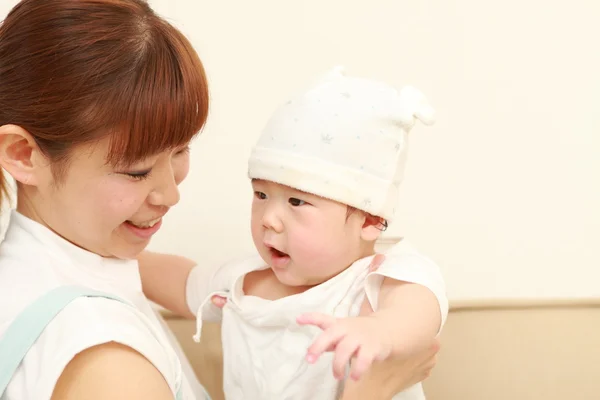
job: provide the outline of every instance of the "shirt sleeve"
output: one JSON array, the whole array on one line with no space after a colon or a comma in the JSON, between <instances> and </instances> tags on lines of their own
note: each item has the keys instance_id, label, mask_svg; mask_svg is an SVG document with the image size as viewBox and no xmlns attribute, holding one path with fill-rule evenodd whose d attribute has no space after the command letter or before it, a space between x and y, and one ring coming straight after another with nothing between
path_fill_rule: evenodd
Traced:
<instances>
[{"instance_id":1,"label":"shirt sleeve","mask_svg":"<svg viewBox=\"0 0 600 400\"><path fill-rule=\"evenodd\" d=\"M445 283L439 267L431 260L415 251L409 250L404 245L393 248L386 254L386 258L382 265L375 271L370 273L367 277L365 288L366 295L370 303L375 311L378 307L378 296L380 288L384 278L388 278L396 280L418 284L428 288L437 298L440 310L441 320L441 327L443 327L446 321L448 313L449 305L446 293Z\"/></svg>"},{"instance_id":2,"label":"shirt sleeve","mask_svg":"<svg viewBox=\"0 0 600 400\"><path fill-rule=\"evenodd\" d=\"M210 302L210 298L215 295L227 296L237 278L250 271L262 262L259 256L241 258L216 267L209 267L197 265L190 272L186 285L186 299L188 307L193 314L197 315L200 310L202 311L202 320L212 322L220 322L222 317L222 310Z\"/></svg>"}]
</instances>

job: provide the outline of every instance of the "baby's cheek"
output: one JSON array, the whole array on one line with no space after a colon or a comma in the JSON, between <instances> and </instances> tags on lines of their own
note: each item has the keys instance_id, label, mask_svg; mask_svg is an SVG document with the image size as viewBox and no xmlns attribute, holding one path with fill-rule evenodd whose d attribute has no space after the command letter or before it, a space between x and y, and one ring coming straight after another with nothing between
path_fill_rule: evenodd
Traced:
<instances>
[{"instance_id":1,"label":"baby's cheek","mask_svg":"<svg viewBox=\"0 0 600 400\"><path fill-rule=\"evenodd\" d=\"M336 265L339 260L339 242L329 233L321 231L319 232L308 232L295 238L294 252L300 259L296 257L300 264L305 266L309 269L311 274L321 274L328 275L333 272L329 269L335 269Z\"/></svg>"},{"instance_id":2,"label":"baby's cheek","mask_svg":"<svg viewBox=\"0 0 600 400\"><path fill-rule=\"evenodd\" d=\"M313 258L320 258L320 254L322 254L327 246L323 243L326 238L321 232L315 231L301 230L303 231L295 231L291 236L288 232L288 240L296 252L300 253L304 258L308 257Z\"/></svg>"}]
</instances>

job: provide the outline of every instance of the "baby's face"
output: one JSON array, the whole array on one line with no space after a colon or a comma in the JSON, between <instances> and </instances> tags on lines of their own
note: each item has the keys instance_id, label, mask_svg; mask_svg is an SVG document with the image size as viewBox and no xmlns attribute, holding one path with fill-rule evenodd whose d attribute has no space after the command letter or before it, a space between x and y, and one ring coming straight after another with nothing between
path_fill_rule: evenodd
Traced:
<instances>
[{"instance_id":1,"label":"baby's face","mask_svg":"<svg viewBox=\"0 0 600 400\"><path fill-rule=\"evenodd\" d=\"M267 181L254 180L252 184L254 192L251 221L253 241L262 258L272 269L279 280L286 285L295 286L312 286L323 282L341 272L356 260L364 256L366 246L361 238L361 234L365 220L364 212L356 211L348 215L348 207L343 204L299 191L289 187Z\"/></svg>"}]
</instances>

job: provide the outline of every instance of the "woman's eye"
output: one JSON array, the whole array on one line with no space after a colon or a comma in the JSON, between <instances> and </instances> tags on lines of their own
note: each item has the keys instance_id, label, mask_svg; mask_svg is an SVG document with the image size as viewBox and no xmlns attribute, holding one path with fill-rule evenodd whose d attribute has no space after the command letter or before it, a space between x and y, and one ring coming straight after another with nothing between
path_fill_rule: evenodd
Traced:
<instances>
[{"instance_id":1,"label":"woman's eye","mask_svg":"<svg viewBox=\"0 0 600 400\"><path fill-rule=\"evenodd\" d=\"M254 193L255 197L256 197L261 200L265 200L267 197L265 193L259 191L255 191Z\"/></svg>"},{"instance_id":2,"label":"woman's eye","mask_svg":"<svg viewBox=\"0 0 600 400\"><path fill-rule=\"evenodd\" d=\"M149 177L151 172L151 170L147 170L147 171L134 172L130 172L124 173L126 175L134 179L139 180L143 180Z\"/></svg>"},{"instance_id":3,"label":"woman's eye","mask_svg":"<svg viewBox=\"0 0 600 400\"><path fill-rule=\"evenodd\" d=\"M306 201L296 198L291 198L290 197L289 202L292 206L300 206L308 203L304 202Z\"/></svg>"},{"instance_id":4,"label":"woman's eye","mask_svg":"<svg viewBox=\"0 0 600 400\"><path fill-rule=\"evenodd\" d=\"M176 155L182 155L186 154L190 152L190 146L186 146L185 148L181 149L176 152Z\"/></svg>"}]
</instances>

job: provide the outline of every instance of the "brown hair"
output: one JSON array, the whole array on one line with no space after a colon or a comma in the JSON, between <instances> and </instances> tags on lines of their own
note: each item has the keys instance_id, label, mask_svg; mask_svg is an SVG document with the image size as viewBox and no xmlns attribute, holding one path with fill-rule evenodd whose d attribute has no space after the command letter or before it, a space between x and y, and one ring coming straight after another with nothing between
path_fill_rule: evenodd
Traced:
<instances>
[{"instance_id":1,"label":"brown hair","mask_svg":"<svg viewBox=\"0 0 600 400\"><path fill-rule=\"evenodd\" d=\"M20 126L31 134L42 152L50 158L56 179L60 179L71 150L78 145L95 141L110 135L110 147L107 163L130 164L154 154L186 144L202 129L208 115L208 88L202 63L190 43L178 30L156 15L144 0L22 0L12 10L0 26L0 125L11 124ZM6 183L0 168L0 201L6 193Z\"/></svg>"},{"instance_id":2,"label":"brown hair","mask_svg":"<svg viewBox=\"0 0 600 400\"><path fill-rule=\"evenodd\" d=\"M352 206L347 205L346 216L346 222L350 216L355 212L360 211L364 213L366 217L366 222L370 225L374 226L382 232L388 229L388 221L381 217L372 215L372 214L366 212Z\"/></svg>"}]
</instances>

